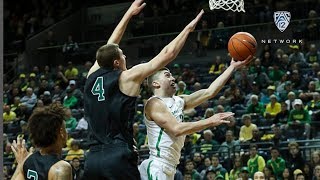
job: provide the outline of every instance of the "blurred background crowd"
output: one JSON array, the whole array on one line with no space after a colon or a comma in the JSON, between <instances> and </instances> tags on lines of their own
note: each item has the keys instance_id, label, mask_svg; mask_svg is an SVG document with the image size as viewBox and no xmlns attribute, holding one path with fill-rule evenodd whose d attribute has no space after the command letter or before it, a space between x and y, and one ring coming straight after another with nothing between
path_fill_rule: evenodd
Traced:
<instances>
[{"instance_id":1,"label":"blurred background crowd","mask_svg":"<svg viewBox=\"0 0 320 180\"><path fill-rule=\"evenodd\" d=\"M320 17L320 2L316 0L277 1L273 0L263 1L255 0L245 3L246 13L236 13L219 10L206 13L196 29L190 36L180 56L169 67L177 82L177 95L190 94L209 85L228 67L230 60L226 48L230 36L239 31L247 31L254 35L258 42L259 50L251 64L237 71L216 97L185 113L185 121L200 121L217 113L230 111L236 113L229 124L204 130L187 136L185 142L175 179L251 179L256 171L263 171L267 179L298 179L301 175L306 179L320 179L320 82ZM95 50L105 42L122 15L114 16L114 21L101 27L99 20L103 21L103 13L91 15L89 8L115 6L132 2L127 0L103 2L99 0L79 2L71 0L34 0L28 3L20 0L12 1L4 0L4 38L5 50L3 98L4 144L4 173L6 178L10 178L15 169L16 163L10 147L12 140L19 136L24 138L30 149L31 145L28 130L28 119L35 108L46 106L54 102L62 103L68 115L66 122L68 137L67 147L63 149L63 158L73 165L74 179L80 179L83 172L83 166L88 148L87 135L88 124L83 113L83 90L87 74L94 61ZM147 61L159 52L164 45L176 35L186 23L201 8L208 9L208 1L165 0L151 1L147 1L147 8L131 21L122 44L129 66ZM144 102L152 95L145 82L142 86L133 127L140 155L140 162L148 156L148 143L143 117ZM288 28L282 35L273 23L273 12L277 10L287 10L291 12L292 18ZM261 43L261 39L277 39L299 39L303 43ZM70 23L74 21L73 17L81 17L80 29L70 30L64 22Z\"/></svg>"}]
</instances>

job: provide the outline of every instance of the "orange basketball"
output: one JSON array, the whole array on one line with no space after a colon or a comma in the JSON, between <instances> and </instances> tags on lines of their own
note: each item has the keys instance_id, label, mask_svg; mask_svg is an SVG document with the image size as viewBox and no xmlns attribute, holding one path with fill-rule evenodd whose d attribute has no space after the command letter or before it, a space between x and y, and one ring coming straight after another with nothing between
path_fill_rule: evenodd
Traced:
<instances>
[{"instance_id":1,"label":"orange basketball","mask_svg":"<svg viewBox=\"0 0 320 180\"><path fill-rule=\"evenodd\" d=\"M239 32L235 34L229 39L228 46L228 50L231 56L237 61L242 61L244 60L250 55L254 56L256 52L257 48L257 43L255 38L250 33L244 32Z\"/></svg>"}]
</instances>

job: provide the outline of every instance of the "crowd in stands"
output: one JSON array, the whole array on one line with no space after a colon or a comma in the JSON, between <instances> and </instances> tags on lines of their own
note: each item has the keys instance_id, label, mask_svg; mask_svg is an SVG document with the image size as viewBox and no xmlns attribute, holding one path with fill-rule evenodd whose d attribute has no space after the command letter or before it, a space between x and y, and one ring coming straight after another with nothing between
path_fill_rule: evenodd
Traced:
<instances>
[{"instance_id":1,"label":"crowd in stands","mask_svg":"<svg viewBox=\"0 0 320 180\"><path fill-rule=\"evenodd\" d=\"M263 171L268 178L285 179L284 176L297 174L296 170L303 172L305 177L312 177L313 168L320 168L320 162L319 151L314 151L309 159L305 159L307 154L298 147L307 145L294 141L314 139L318 138L320 107L320 52L316 44L311 43L308 50L303 52L300 46L296 45L290 46L290 51L286 52L281 49L274 49L269 45L265 45L264 50L249 66L237 71L215 99L205 102L198 107L185 112L185 121L198 121L219 112L231 111L235 113L235 117L230 119L230 123L209 129L187 136L176 178L206 179L222 177L228 179L235 179L240 176L251 178L256 171ZM75 171L81 176L85 155L87 150L86 139L88 125L83 114L83 89L87 73L93 62L88 61L84 65L76 66L70 61L65 65L60 65L54 68L48 65L42 68L35 66L31 71L23 73L12 84L4 83L4 100L3 113L5 135L4 154L8 175L15 167L14 158L10 148L10 143L18 136L22 136L31 148L27 126L28 119L35 108L42 107L54 102L63 104L67 111L66 126L70 136L64 152L64 158L76 167ZM223 72L228 65L227 57L218 56L213 58L212 66L192 64L174 64L171 69L178 86L176 95L189 94L207 86L218 76ZM133 128L136 141L141 153L141 160L147 157L147 146L146 130L143 120L143 108L145 101L152 95L145 82L138 100L137 111Z\"/></svg>"},{"instance_id":2,"label":"crowd in stands","mask_svg":"<svg viewBox=\"0 0 320 180\"><path fill-rule=\"evenodd\" d=\"M307 41L301 45L291 45L288 52L281 48L275 49L269 44L265 45L261 54L256 57L249 66L237 71L217 96L213 99L202 104L198 107L185 112L185 121L199 121L216 113L232 111L235 115L228 124L204 130L187 136L182 154L181 162L178 167L175 179L239 179L251 179L257 171L263 172L267 179L297 179L302 176L306 179L320 179L320 147L313 148L311 155L306 150L307 144L304 140L316 140L320 137L318 132L320 125L320 50L319 45ZM28 147L32 149L28 131L28 119L35 108L46 106L54 102L63 104L67 113L66 126L69 136L66 147L63 151L63 158L72 164L74 179L81 179L83 172L83 164L88 149L87 142L87 134L88 124L83 113L83 90L87 74L93 63L89 61L82 65L76 65L70 61L55 67L49 65L42 67L34 66L31 70L21 73L12 83L4 82L3 91L4 149L4 173L7 179L11 176L16 164L10 147L12 140L19 136L26 140ZM36 0L29 4L21 1L18 5L6 2L6 8L4 13L6 30L7 37L6 42L13 40L21 40L44 27L48 26L67 15L74 7L71 1L64 0L51 2L47 0L40 1ZM177 90L176 95L189 94L206 87L225 70L231 59L227 55L212 57L213 61L210 65L196 64L174 64L170 68L177 82ZM148 143L143 117L144 102L152 95L145 81L138 99L137 110L133 125L134 135L140 154L140 162L148 156ZM191 11L195 1L172 1L165 0L156 2L151 8L167 9L158 15L165 15L169 12ZM203 31L197 35L198 48L205 48L209 45L208 32ZM68 37L68 41L63 48L65 52L77 50L77 44L72 41L72 37ZM308 31L302 31L310 38L318 29L311 20L309 26L305 27ZM225 42L221 41L215 41L214 48L222 47ZM259 22L263 22L264 13L256 14ZM208 28L208 21L203 20L201 24L202 29ZM261 7L266 14L271 11L270 7ZM214 38L225 37L224 31ZM217 23L217 27L223 27L226 22ZM49 38L48 45L56 42ZM48 6L47 3L52 3L56 6ZM273 0L275 6L281 6ZM305 1L312 5L314 1ZM313 6L318 12L319 7ZM70 59L68 53L65 58ZM48 37L52 36L49 31Z\"/></svg>"},{"instance_id":3,"label":"crowd in stands","mask_svg":"<svg viewBox=\"0 0 320 180\"><path fill-rule=\"evenodd\" d=\"M13 49L15 53L16 52L20 52L24 50L25 42L26 38L30 37L40 32L45 28L50 26L61 20L67 16L80 6L81 3L77 3L72 0L60 0L56 1L48 0L39 0L27 1L19 0L13 1L5 0L4 3L4 41L5 53Z\"/></svg>"}]
</instances>

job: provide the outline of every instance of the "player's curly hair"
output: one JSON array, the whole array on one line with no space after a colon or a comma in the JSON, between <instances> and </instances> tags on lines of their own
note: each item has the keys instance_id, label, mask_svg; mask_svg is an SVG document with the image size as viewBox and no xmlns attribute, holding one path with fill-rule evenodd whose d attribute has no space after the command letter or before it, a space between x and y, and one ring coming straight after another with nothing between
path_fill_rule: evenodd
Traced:
<instances>
[{"instance_id":1,"label":"player's curly hair","mask_svg":"<svg viewBox=\"0 0 320 180\"><path fill-rule=\"evenodd\" d=\"M31 140L34 146L39 147L47 147L55 143L66 116L65 115L65 109L60 105L56 103L54 103L49 106L42 107L40 108L36 108L30 118L29 117L28 126Z\"/></svg>"}]
</instances>

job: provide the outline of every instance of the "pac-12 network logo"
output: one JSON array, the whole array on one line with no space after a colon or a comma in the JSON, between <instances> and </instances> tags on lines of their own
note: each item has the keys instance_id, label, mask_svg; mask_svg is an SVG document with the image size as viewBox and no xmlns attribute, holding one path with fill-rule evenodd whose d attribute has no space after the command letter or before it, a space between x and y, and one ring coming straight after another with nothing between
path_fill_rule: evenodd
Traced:
<instances>
[{"instance_id":1,"label":"pac-12 network logo","mask_svg":"<svg viewBox=\"0 0 320 180\"><path fill-rule=\"evenodd\" d=\"M274 12L274 16L273 14L275 24L280 31L283 32L288 26L290 22L291 17L291 13L287 11L278 11Z\"/></svg>"}]
</instances>

